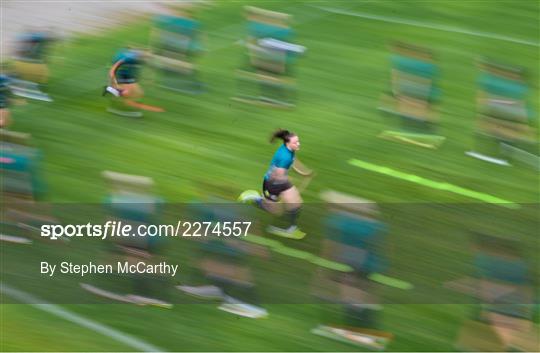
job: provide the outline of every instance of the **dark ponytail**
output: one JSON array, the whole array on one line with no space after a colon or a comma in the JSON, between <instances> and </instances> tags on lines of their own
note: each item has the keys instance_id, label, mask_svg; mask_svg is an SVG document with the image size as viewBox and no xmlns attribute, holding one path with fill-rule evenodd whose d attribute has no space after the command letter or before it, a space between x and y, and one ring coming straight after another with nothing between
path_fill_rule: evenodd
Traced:
<instances>
[{"instance_id":1,"label":"dark ponytail","mask_svg":"<svg viewBox=\"0 0 540 353\"><path fill-rule=\"evenodd\" d=\"M277 129L272 135L270 141L270 143L272 143L277 139L281 139L285 143L289 142L290 138L295 136L297 135L293 132L287 131L289 130Z\"/></svg>"}]
</instances>

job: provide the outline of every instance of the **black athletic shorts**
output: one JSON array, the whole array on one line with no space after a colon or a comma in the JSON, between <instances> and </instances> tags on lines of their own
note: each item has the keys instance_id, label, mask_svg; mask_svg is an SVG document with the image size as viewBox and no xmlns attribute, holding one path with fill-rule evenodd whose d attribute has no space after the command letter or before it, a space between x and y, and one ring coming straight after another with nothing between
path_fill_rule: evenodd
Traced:
<instances>
[{"instance_id":1,"label":"black athletic shorts","mask_svg":"<svg viewBox=\"0 0 540 353\"><path fill-rule=\"evenodd\" d=\"M263 179L263 194L266 199L273 201L278 201L280 194L285 191L293 187L293 186L288 180L284 182L279 182Z\"/></svg>"}]
</instances>

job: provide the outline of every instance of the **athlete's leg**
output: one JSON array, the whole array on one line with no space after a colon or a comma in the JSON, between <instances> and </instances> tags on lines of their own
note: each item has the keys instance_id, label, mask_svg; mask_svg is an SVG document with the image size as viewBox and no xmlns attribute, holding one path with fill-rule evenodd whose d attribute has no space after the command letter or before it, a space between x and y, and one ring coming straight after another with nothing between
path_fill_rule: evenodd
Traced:
<instances>
[{"instance_id":1,"label":"athlete's leg","mask_svg":"<svg viewBox=\"0 0 540 353\"><path fill-rule=\"evenodd\" d=\"M280 194L280 198L281 198L285 207L286 212L286 216L289 220L289 226L292 227L296 226L297 220L300 212L301 206L303 201L297 188L294 186L284 191Z\"/></svg>"},{"instance_id":2,"label":"athlete's leg","mask_svg":"<svg viewBox=\"0 0 540 353\"><path fill-rule=\"evenodd\" d=\"M283 212L283 208L286 210L285 215L284 224L286 224L285 228L273 226L268 226L268 232L278 235L291 238L300 239L304 237L305 233L301 232L296 225L302 203L302 199L297 188L288 182L283 182L277 183L266 179L263 183L263 196L259 195L255 192L250 190L246 191L240 195L239 199L243 202L253 202L259 207L277 216L281 216ZM281 206L282 202L285 207Z\"/></svg>"},{"instance_id":3,"label":"athlete's leg","mask_svg":"<svg viewBox=\"0 0 540 353\"><path fill-rule=\"evenodd\" d=\"M127 99L139 99L143 97L144 96L144 92L138 83L128 83L124 84L120 84L119 87L122 91L122 96L126 98Z\"/></svg>"},{"instance_id":4,"label":"athlete's leg","mask_svg":"<svg viewBox=\"0 0 540 353\"><path fill-rule=\"evenodd\" d=\"M144 96L144 91L138 83L130 83L128 84L122 84L118 86L122 91L122 97L124 104L128 107L136 109L140 109L155 112L163 112L164 110L162 108L141 103L136 101Z\"/></svg>"},{"instance_id":5,"label":"athlete's leg","mask_svg":"<svg viewBox=\"0 0 540 353\"><path fill-rule=\"evenodd\" d=\"M239 197L239 201L246 203L254 203L258 207L262 209L275 215L281 215L283 207L279 204L279 197L280 191L274 189L272 182L267 180L263 180L262 191L263 189L262 195L254 190L248 190L243 192Z\"/></svg>"},{"instance_id":6,"label":"athlete's leg","mask_svg":"<svg viewBox=\"0 0 540 353\"><path fill-rule=\"evenodd\" d=\"M277 201L271 200L265 197L261 197L260 200L255 201L258 206L266 211L267 211L275 215L280 216L283 212L283 208L281 204Z\"/></svg>"},{"instance_id":7,"label":"athlete's leg","mask_svg":"<svg viewBox=\"0 0 540 353\"><path fill-rule=\"evenodd\" d=\"M280 197L285 205L286 209L288 210L296 208L298 208L302 205L303 201L300 194L298 190L295 186L292 186L292 187L284 191L280 194Z\"/></svg>"},{"instance_id":8,"label":"athlete's leg","mask_svg":"<svg viewBox=\"0 0 540 353\"><path fill-rule=\"evenodd\" d=\"M129 84L122 84L118 86L122 91L122 98L125 105L134 108L139 108L136 100L141 98L144 96L144 92L138 83L131 83Z\"/></svg>"}]
</instances>

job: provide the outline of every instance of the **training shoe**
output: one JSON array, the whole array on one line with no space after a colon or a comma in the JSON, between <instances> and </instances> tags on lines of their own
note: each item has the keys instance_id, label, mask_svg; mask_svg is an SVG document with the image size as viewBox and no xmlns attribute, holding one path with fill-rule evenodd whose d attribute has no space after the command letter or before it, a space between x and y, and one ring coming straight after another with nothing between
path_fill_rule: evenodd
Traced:
<instances>
[{"instance_id":1,"label":"training shoe","mask_svg":"<svg viewBox=\"0 0 540 353\"><path fill-rule=\"evenodd\" d=\"M195 286L186 286L180 285L175 287L187 294L197 297L205 299L224 299L224 293L222 289L216 286L211 285Z\"/></svg>"},{"instance_id":2,"label":"training shoe","mask_svg":"<svg viewBox=\"0 0 540 353\"><path fill-rule=\"evenodd\" d=\"M266 309L249 304L243 303L224 303L219 306L218 309L237 315L244 317L256 319L260 318L264 318L268 316L268 313Z\"/></svg>"},{"instance_id":3,"label":"training shoe","mask_svg":"<svg viewBox=\"0 0 540 353\"><path fill-rule=\"evenodd\" d=\"M306 233L301 231L297 226L289 226L291 227L285 229L278 227L270 225L266 228L266 229L268 233L278 236L286 238L298 240L303 239L306 235Z\"/></svg>"},{"instance_id":4,"label":"training shoe","mask_svg":"<svg viewBox=\"0 0 540 353\"><path fill-rule=\"evenodd\" d=\"M261 199L262 198L260 194L257 191L253 190L246 190L239 195L238 200L239 202L246 203L254 203Z\"/></svg>"}]
</instances>

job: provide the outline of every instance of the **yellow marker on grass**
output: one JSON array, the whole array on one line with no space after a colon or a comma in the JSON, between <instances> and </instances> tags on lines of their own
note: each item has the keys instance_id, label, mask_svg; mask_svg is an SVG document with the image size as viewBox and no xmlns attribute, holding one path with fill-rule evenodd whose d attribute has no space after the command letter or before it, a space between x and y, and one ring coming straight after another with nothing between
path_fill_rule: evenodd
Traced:
<instances>
[{"instance_id":1,"label":"yellow marker on grass","mask_svg":"<svg viewBox=\"0 0 540 353\"><path fill-rule=\"evenodd\" d=\"M405 173L386 167L377 165L356 159L352 159L347 162L354 166L382 174L430 187L434 189L442 190L452 192L464 196L482 201L487 203L496 204L503 207L514 209L519 209L520 205L510 201L506 200L487 194L464 188L448 183L435 181L415 175Z\"/></svg>"}]
</instances>

